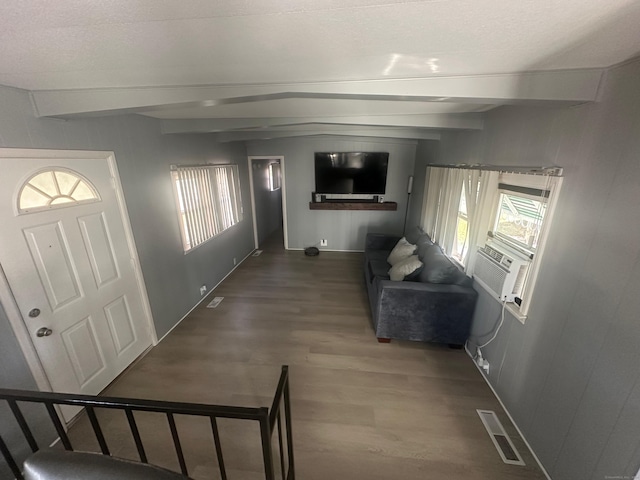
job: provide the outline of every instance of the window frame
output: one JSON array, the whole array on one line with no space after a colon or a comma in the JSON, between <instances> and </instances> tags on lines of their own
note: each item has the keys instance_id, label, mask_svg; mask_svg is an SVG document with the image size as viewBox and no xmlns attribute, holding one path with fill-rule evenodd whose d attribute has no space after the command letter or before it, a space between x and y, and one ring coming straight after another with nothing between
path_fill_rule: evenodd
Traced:
<instances>
[{"instance_id":1,"label":"window frame","mask_svg":"<svg viewBox=\"0 0 640 480\"><path fill-rule=\"evenodd\" d=\"M244 212L238 165L234 164L212 164L210 165L172 165L170 173L184 255L188 254L244 220ZM186 175L188 171L193 176L187 180L192 184L188 189L183 188L184 179L180 177L182 172ZM218 173L223 171L225 175Z\"/></svg>"},{"instance_id":2,"label":"window frame","mask_svg":"<svg viewBox=\"0 0 640 480\"><path fill-rule=\"evenodd\" d=\"M547 190L541 191L543 194L539 196L529 194L508 187L518 187L510 185L500 184L497 194L497 205L494 214L495 216L492 229L490 230L495 238L517 250L529 255L535 255L539 244L542 231L542 226L547 216L547 211L549 203L549 198L550 192ZM502 208L502 195L508 195L527 199L540 202L544 204L545 208L542 220L540 223L536 246L526 244L504 233L498 231L498 225Z\"/></svg>"},{"instance_id":3,"label":"window frame","mask_svg":"<svg viewBox=\"0 0 640 480\"><path fill-rule=\"evenodd\" d=\"M281 179L281 166L279 162L272 162L268 164L269 182L269 190L273 192L281 189L282 182Z\"/></svg>"},{"instance_id":4,"label":"window frame","mask_svg":"<svg viewBox=\"0 0 640 480\"><path fill-rule=\"evenodd\" d=\"M499 187L496 191L493 204L493 212L489 225L494 227L489 232L494 241L532 256L530 261L529 268L522 290L522 302L519 306L515 303L507 303L506 307L520 322L524 324L533 300L539 272L547 245L550 228L554 217L563 180L563 177L559 176L500 172ZM501 188L500 185L506 185L522 189L534 189L546 191L546 211L541 226L536 248L532 250L526 249L515 242L496 233L495 228L500 207L500 193L509 191L525 197L526 193ZM536 198L535 195L529 198Z\"/></svg>"},{"instance_id":5,"label":"window frame","mask_svg":"<svg viewBox=\"0 0 640 480\"><path fill-rule=\"evenodd\" d=\"M69 168L57 166L50 167L38 170L26 179L19 190L16 199L16 207L18 215L22 215L55 209L66 208L87 204L94 203L103 201L96 187L88 178L76 171ZM44 197L49 197L50 199L46 204L28 207L22 206L23 195L26 189L30 189L37 192ZM53 183L58 194L50 194L44 191L32 184L33 180L42 175L47 173L51 174ZM63 193L60 186L57 173L65 174L76 178L76 181L71 191ZM73 194L80 185L84 185L91 193L94 196L90 198L78 199L74 198ZM72 199L62 203L53 203L56 199L65 197Z\"/></svg>"}]
</instances>

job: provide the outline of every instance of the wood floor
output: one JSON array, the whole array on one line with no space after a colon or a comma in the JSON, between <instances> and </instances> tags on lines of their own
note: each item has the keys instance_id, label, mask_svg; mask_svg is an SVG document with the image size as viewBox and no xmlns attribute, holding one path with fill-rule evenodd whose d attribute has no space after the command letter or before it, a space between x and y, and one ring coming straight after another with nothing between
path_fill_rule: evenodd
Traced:
<instances>
[{"instance_id":1,"label":"wood floor","mask_svg":"<svg viewBox=\"0 0 640 480\"><path fill-rule=\"evenodd\" d=\"M281 236L275 235L264 246L262 255L248 258L216 290L159 344L108 388L107 395L245 406L268 406L275 390L282 363L290 366L296 475L301 480L354 479L378 480L401 479L543 479L544 477L466 353L443 346L410 342L378 343L372 329L363 278L361 254L323 252L317 257L305 257L301 251L284 251ZM257 426L252 421L220 421L222 442L230 480L263 478ZM219 478L210 433L201 425L184 421L178 425L193 479ZM476 413L477 408L495 410L527 463L524 467L503 464ZM169 430L162 421L149 417L141 432L148 447L149 462L177 469L177 462L169 444ZM114 414L102 414L108 441L115 456L137 458L124 419ZM73 444L98 451L95 442L89 441L87 422L82 419L71 428ZM224 296L224 301L215 309L204 308L213 296Z\"/></svg>"}]
</instances>

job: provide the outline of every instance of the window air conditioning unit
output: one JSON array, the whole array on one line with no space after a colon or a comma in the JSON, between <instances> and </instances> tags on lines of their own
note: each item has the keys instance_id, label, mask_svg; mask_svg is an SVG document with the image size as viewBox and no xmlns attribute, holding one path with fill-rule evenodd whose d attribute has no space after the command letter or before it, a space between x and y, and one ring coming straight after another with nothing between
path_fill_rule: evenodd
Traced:
<instances>
[{"instance_id":1,"label":"window air conditioning unit","mask_svg":"<svg viewBox=\"0 0 640 480\"><path fill-rule=\"evenodd\" d=\"M474 267L474 279L490 292L496 295L500 301L513 302L516 297L520 297L531 261L527 256L505 246L491 243L478 250Z\"/></svg>"}]
</instances>

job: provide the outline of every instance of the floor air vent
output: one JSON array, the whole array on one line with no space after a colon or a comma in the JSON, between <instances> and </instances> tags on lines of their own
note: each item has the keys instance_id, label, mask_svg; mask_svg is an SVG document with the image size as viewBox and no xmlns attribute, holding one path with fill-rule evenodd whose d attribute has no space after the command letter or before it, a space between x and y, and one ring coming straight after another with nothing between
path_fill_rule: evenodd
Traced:
<instances>
[{"instance_id":1,"label":"floor air vent","mask_svg":"<svg viewBox=\"0 0 640 480\"><path fill-rule=\"evenodd\" d=\"M512 442L510 438L504 430L502 425L494 412L489 410L482 410L478 409L477 412L490 437L503 461L508 464L517 465L525 465L525 464Z\"/></svg>"},{"instance_id":2,"label":"floor air vent","mask_svg":"<svg viewBox=\"0 0 640 480\"><path fill-rule=\"evenodd\" d=\"M215 308L221 303L224 298L225 297L214 297L212 301L208 304L206 308Z\"/></svg>"}]
</instances>

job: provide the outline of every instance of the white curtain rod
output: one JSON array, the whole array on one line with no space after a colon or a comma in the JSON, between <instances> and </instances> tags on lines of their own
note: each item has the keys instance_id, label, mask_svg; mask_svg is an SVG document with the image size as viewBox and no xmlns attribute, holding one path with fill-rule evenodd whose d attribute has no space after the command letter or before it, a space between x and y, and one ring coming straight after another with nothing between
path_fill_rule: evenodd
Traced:
<instances>
[{"instance_id":1,"label":"white curtain rod","mask_svg":"<svg viewBox=\"0 0 640 480\"><path fill-rule=\"evenodd\" d=\"M554 166L552 167L530 166L506 166L479 164L427 164L428 167L447 168L478 170L496 171L508 173L515 173L535 175L543 175L559 177L563 175L563 168Z\"/></svg>"}]
</instances>

